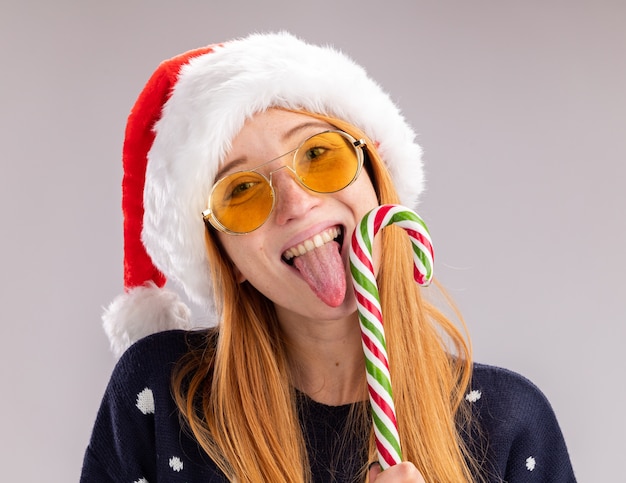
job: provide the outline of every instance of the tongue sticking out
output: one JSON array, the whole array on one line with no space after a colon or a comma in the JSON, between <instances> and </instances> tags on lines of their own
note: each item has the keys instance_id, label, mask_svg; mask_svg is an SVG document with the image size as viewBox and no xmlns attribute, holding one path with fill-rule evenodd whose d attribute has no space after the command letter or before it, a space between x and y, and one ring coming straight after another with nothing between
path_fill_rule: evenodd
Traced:
<instances>
[{"instance_id":1,"label":"tongue sticking out","mask_svg":"<svg viewBox=\"0 0 626 483\"><path fill-rule=\"evenodd\" d=\"M339 243L332 241L295 258L294 265L299 271L312 290L323 302L332 307L338 307L343 301L345 296L346 284L345 268L339 250Z\"/></svg>"}]
</instances>

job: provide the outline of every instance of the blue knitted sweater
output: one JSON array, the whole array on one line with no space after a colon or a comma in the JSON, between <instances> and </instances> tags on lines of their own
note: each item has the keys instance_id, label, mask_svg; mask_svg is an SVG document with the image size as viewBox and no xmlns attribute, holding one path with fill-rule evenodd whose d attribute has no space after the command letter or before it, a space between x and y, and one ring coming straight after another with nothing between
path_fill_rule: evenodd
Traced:
<instances>
[{"instance_id":1,"label":"blue knitted sweater","mask_svg":"<svg viewBox=\"0 0 626 483\"><path fill-rule=\"evenodd\" d=\"M84 459L81 483L119 482L125 483L226 482L225 478L215 465L183 428L170 389L171 372L175 364L188 349L187 334L181 330L157 333L140 341L127 350L116 366L104 396ZM555 416L546 398L533 384L519 375L503 369L475 364L471 389L466 398L472 405L480 426L481 440L469 442L487 449L484 467L490 482L560 482L576 482L564 440ZM356 471L363 466L366 457L358 436L351 439L353 446L346 449L343 440L344 458L337 451L342 427L352 406L328 406L315 402L303 394L299 394L300 416L315 482L352 482Z\"/></svg>"}]
</instances>

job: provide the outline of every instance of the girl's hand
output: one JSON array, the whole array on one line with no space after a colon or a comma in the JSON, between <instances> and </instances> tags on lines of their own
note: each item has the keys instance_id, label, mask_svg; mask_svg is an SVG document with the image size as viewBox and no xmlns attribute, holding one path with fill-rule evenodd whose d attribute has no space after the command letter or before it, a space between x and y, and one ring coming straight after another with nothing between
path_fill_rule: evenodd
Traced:
<instances>
[{"instance_id":1,"label":"girl's hand","mask_svg":"<svg viewBox=\"0 0 626 483\"><path fill-rule=\"evenodd\" d=\"M397 483L399 482L424 483L426 482L421 474L413 464L409 462L402 462L389 468L383 472L379 464L375 463L370 467L368 479L369 483Z\"/></svg>"}]
</instances>

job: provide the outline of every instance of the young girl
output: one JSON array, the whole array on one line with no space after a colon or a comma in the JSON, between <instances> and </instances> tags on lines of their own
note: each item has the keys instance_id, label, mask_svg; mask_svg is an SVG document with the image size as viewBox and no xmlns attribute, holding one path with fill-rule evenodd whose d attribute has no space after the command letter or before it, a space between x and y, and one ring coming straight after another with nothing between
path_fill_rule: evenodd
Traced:
<instances>
[{"instance_id":1,"label":"young girl","mask_svg":"<svg viewBox=\"0 0 626 483\"><path fill-rule=\"evenodd\" d=\"M466 341L452 322L425 300L414 282L410 243L403 230L389 226L376 237L373 254L383 310L396 409L404 462L381 471L375 450L359 324L348 264L349 240L361 217L380 204L397 203L414 208L423 186L421 154L415 135L387 94L347 57L331 48L309 45L285 33L256 35L190 52L162 63L144 88L129 117L124 148L125 293L113 302L105 315L105 326L115 351L122 355L105 394L85 456L81 481L88 482L435 482L570 482L575 480L561 433L548 401L528 380L505 370L473 363ZM166 278L178 283L191 300L218 316L215 328L191 330L190 311L165 285Z\"/></svg>"}]
</instances>

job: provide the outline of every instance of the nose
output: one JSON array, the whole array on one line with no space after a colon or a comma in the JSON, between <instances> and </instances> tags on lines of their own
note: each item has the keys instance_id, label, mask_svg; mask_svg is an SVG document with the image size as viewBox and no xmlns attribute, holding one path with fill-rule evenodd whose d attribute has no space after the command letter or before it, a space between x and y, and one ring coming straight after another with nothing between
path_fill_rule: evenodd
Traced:
<instances>
[{"instance_id":1,"label":"nose","mask_svg":"<svg viewBox=\"0 0 626 483\"><path fill-rule=\"evenodd\" d=\"M305 215L318 204L320 200L320 196L301 185L295 177L296 175L290 168L284 169L279 169L272 173L272 184L274 188L276 199L274 208L275 220L277 224L282 225L293 219L296 219Z\"/></svg>"}]
</instances>

